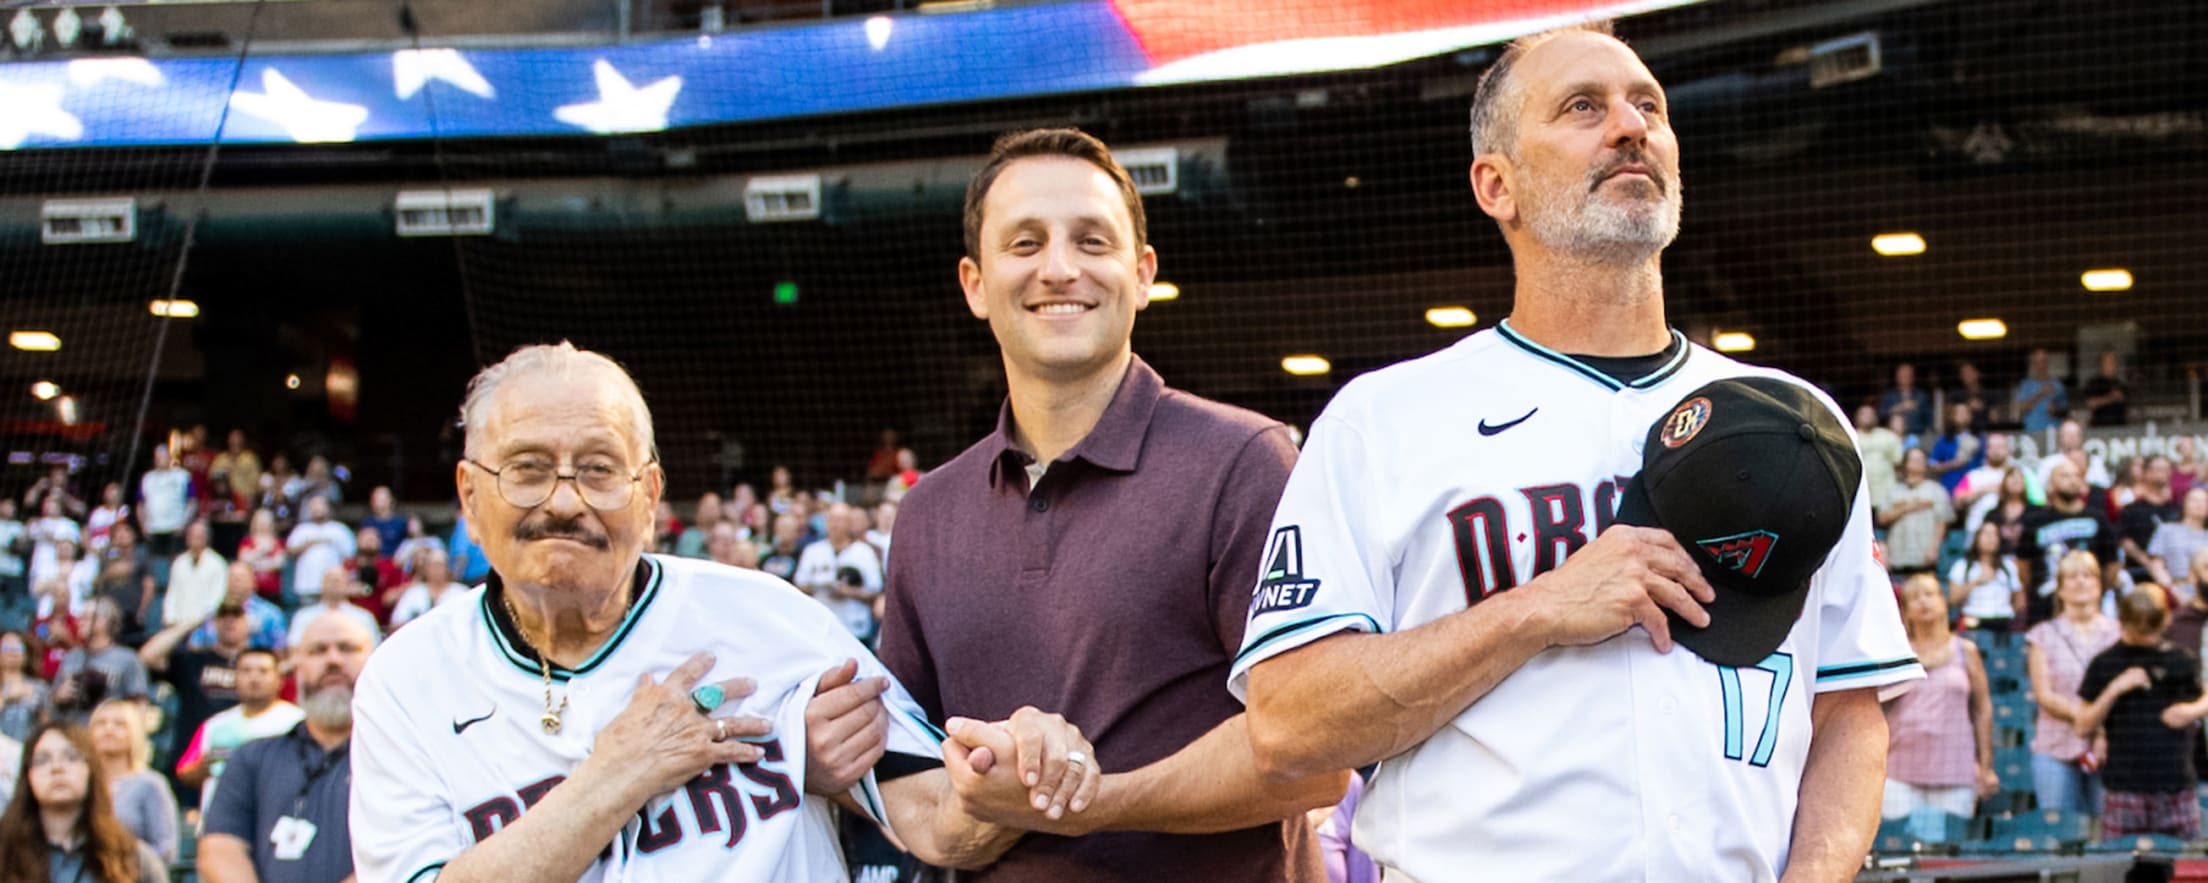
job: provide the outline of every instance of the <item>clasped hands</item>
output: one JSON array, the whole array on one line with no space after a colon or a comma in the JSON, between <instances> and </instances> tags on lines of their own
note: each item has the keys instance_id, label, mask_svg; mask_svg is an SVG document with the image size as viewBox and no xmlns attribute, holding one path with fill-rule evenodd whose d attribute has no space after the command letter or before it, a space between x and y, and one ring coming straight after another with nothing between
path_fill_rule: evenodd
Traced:
<instances>
[{"instance_id":1,"label":"clasped hands","mask_svg":"<svg viewBox=\"0 0 2208 883\"><path fill-rule=\"evenodd\" d=\"M948 719L942 757L961 810L980 821L1009 828L1073 836L1094 830L1097 820L1081 815L1095 803L1103 778L1092 746L1078 727L1056 714L1025 706L1003 721L986 722L957 717ZM889 713L880 698L889 683L885 677L856 678L856 662L848 660L824 674L806 711L808 745L806 791L831 796L851 789L885 752Z\"/></svg>"}]
</instances>

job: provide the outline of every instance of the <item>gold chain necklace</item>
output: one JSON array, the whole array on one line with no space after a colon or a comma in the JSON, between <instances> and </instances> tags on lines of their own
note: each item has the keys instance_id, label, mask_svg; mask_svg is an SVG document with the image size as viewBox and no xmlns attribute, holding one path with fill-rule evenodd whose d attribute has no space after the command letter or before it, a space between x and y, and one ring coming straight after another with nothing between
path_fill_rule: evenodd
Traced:
<instances>
[{"instance_id":1,"label":"gold chain necklace","mask_svg":"<svg viewBox=\"0 0 2208 883\"><path fill-rule=\"evenodd\" d=\"M508 596L501 592L501 598L514 624L516 633L538 658L542 675L545 694L545 712L540 719L541 726L547 734L558 734L562 724L561 718L568 706L568 697L563 694L555 708L552 699L552 680L548 659L544 652L531 642L522 630L517 612Z\"/></svg>"}]
</instances>

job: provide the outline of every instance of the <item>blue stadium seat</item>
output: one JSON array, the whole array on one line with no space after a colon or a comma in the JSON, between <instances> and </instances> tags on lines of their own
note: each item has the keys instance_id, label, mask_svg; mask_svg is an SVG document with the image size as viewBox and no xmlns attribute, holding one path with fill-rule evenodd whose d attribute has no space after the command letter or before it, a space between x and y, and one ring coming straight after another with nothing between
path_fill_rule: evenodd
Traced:
<instances>
[{"instance_id":1,"label":"blue stadium seat","mask_svg":"<svg viewBox=\"0 0 2208 883\"><path fill-rule=\"evenodd\" d=\"M2020 647L1994 648L1983 653L1984 663L1989 678L2010 678L2021 684L2025 678L2027 671L2027 663L2024 650Z\"/></svg>"},{"instance_id":2,"label":"blue stadium seat","mask_svg":"<svg viewBox=\"0 0 2208 883\"><path fill-rule=\"evenodd\" d=\"M2021 852L2049 852L2080 848L2094 839L2095 817L2072 811L2049 809L1998 817L1992 820L1990 841Z\"/></svg>"},{"instance_id":3,"label":"blue stadium seat","mask_svg":"<svg viewBox=\"0 0 2208 883\"><path fill-rule=\"evenodd\" d=\"M1994 722L1996 727L2008 727L2022 730L2028 735L2032 732L2036 724L2038 710L2028 693L2020 692L2014 694L1994 696L1992 700L1994 711Z\"/></svg>"},{"instance_id":4,"label":"blue stadium seat","mask_svg":"<svg viewBox=\"0 0 2208 883\"><path fill-rule=\"evenodd\" d=\"M1874 839L1873 852L1882 855L1905 855L1914 853L1918 845L1909 828L1909 819L1905 817L1888 819L1882 818L1879 825Z\"/></svg>"},{"instance_id":5,"label":"blue stadium seat","mask_svg":"<svg viewBox=\"0 0 2208 883\"><path fill-rule=\"evenodd\" d=\"M2034 791L2031 765L2031 753L2028 747L1996 748L1993 767L2004 791Z\"/></svg>"}]
</instances>

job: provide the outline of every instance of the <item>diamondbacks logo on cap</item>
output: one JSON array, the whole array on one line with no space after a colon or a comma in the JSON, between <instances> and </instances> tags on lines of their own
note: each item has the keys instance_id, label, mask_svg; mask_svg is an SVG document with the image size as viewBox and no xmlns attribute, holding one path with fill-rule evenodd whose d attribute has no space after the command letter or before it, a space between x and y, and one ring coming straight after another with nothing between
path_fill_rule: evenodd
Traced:
<instances>
[{"instance_id":1,"label":"diamondbacks logo on cap","mask_svg":"<svg viewBox=\"0 0 2208 883\"><path fill-rule=\"evenodd\" d=\"M1694 438L1709 421L1713 405L1707 397L1698 396L1679 405L1664 421L1659 437L1666 448L1677 448Z\"/></svg>"},{"instance_id":2,"label":"diamondbacks logo on cap","mask_svg":"<svg viewBox=\"0 0 2208 883\"><path fill-rule=\"evenodd\" d=\"M1755 530L1729 536L1697 541L1697 545L1720 564L1751 578L1757 577L1768 558L1779 537L1770 531Z\"/></svg>"},{"instance_id":3,"label":"diamondbacks logo on cap","mask_svg":"<svg viewBox=\"0 0 2208 883\"><path fill-rule=\"evenodd\" d=\"M1265 559L1266 571L1253 596L1251 615L1303 608L1311 603L1320 584L1320 580L1304 578L1299 526L1289 525L1277 529L1270 542Z\"/></svg>"}]
</instances>

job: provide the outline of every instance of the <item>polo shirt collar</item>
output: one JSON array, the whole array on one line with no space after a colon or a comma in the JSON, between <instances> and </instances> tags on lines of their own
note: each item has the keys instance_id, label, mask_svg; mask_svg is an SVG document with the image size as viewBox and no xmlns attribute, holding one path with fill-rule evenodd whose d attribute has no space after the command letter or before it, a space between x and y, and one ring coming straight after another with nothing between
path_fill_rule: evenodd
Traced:
<instances>
[{"instance_id":1,"label":"polo shirt collar","mask_svg":"<svg viewBox=\"0 0 2208 883\"><path fill-rule=\"evenodd\" d=\"M1125 473L1136 470L1155 408L1164 391L1162 379L1139 355L1131 355L1129 365L1106 409L1088 435L1060 458L1059 462L1079 460L1109 471ZM1010 475L1022 473L1031 459L1016 443L1013 428L1013 417L1008 398L1001 407L997 427L990 441L995 467L987 472L992 489L1002 487Z\"/></svg>"}]
</instances>

